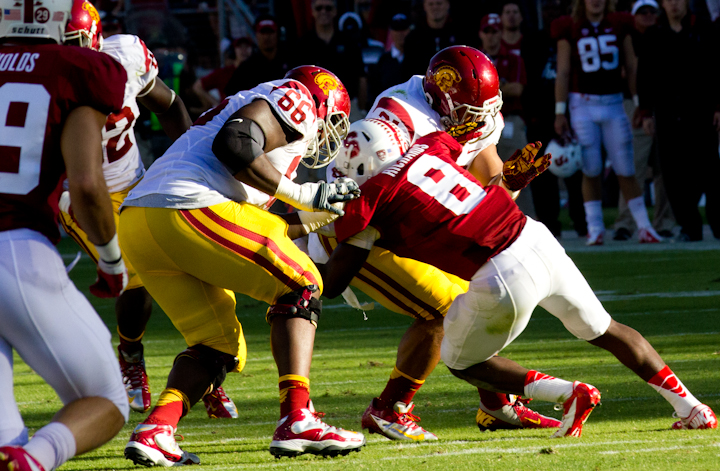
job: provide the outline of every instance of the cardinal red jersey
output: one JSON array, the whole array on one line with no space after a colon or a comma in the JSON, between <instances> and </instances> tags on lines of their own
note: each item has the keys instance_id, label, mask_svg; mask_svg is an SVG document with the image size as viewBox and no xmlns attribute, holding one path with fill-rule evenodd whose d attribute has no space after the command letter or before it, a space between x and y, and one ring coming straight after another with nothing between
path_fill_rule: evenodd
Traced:
<instances>
[{"instance_id":1,"label":"cardinal red jersey","mask_svg":"<svg viewBox=\"0 0 720 471\"><path fill-rule=\"evenodd\" d=\"M55 243L60 237L57 225L58 200L65 168L60 146L61 133L68 114L77 107L90 106L105 114L121 109L127 76L123 67L108 55L77 47L46 44L47 45L3 46L0 55L0 231L22 228L29 228L42 233Z\"/></svg>"},{"instance_id":2,"label":"cardinal red jersey","mask_svg":"<svg viewBox=\"0 0 720 471\"><path fill-rule=\"evenodd\" d=\"M623 13L610 13L603 18L596 27L586 19L577 23L571 16L564 16L557 19L551 24L551 34L555 40L565 39L571 44L571 70L570 91L579 93L601 95L619 93L623 92L623 80L621 72L624 57L623 50L623 43L627 35L631 34L634 28L634 20L631 14Z\"/></svg>"},{"instance_id":3,"label":"cardinal red jersey","mask_svg":"<svg viewBox=\"0 0 720 471\"><path fill-rule=\"evenodd\" d=\"M445 132L435 132L418 139L405 155L394 164L363 184L361 197L346 204L344 216L334 222L338 241L343 242L370 226L378 230L380 237L375 244L391 251L397 255L421 261L467 280L489 259L509 246L519 235L527 219L504 189L494 185L483 188L471 174L454 162L463 148Z\"/></svg>"}]
</instances>

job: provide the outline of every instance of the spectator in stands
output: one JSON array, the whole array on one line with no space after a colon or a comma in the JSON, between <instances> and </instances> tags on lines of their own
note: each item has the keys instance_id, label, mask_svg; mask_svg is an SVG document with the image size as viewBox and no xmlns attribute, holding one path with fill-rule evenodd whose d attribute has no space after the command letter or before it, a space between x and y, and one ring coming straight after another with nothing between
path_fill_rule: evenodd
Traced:
<instances>
[{"instance_id":1,"label":"spectator in stands","mask_svg":"<svg viewBox=\"0 0 720 471\"><path fill-rule=\"evenodd\" d=\"M654 184L654 215L652 225L661 237L672 237L675 220L665 192L664 183L659 166L655 159L654 137L646 134L642 128L642 121L639 117L635 103L626 97L623 104L628 118L632 120L633 128L632 132L633 136L634 163L637 177L641 186L648 177L648 171L652 172L651 176ZM655 0L637 0L632 7L635 29L632 33L633 47L638 55L643 42L642 37L647 29L657 23L659 7ZM614 225L615 233L613 239L621 241L630 239L636 228L624 197L620 194L618 205L618 216Z\"/></svg>"},{"instance_id":2,"label":"spectator in stands","mask_svg":"<svg viewBox=\"0 0 720 471\"><path fill-rule=\"evenodd\" d=\"M425 14L425 19L416 26L407 37L404 63L408 74L413 75L424 74L431 58L439 51L449 46L468 43L467 38L461 36L461 29L452 20L450 14L450 0L423 0L423 7Z\"/></svg>"},{"instance_id":3,"label":"spectator in stands","mask_svg":"<svg viewBox=\"0 0 720 471\"><path fill-rule=\"evenodd\" d=\"M215 107L219 102L225 98L225 89L235 70L245 61L250 57L253 51L253 43L251 39L246 37L242 37L234 40L231 47L227 48L225 53L226 59L224 66L214 70L204 77L197 80L193 85L193 90L196 94L206 110Z\"/></svg>"},{"instance_id":4,"label":"spectator in stands","mask_svg":"<svg viewBox=\"0 0 720 471\"><path fill-rule=\"evenodd\" d=\"M346 12L340 18L338 22L338 28L343 38L343 42L350 44L356 44L360 47L366 76L369 70L369 67L374 66L385 51L385 44L370 37L368 28L359 14L354 12Z\"/></svg>"},{"instance_id":5,"label":"spectator in stands","mask_svg":"<svg viewBox=\"0 0 720 471\"><path fill-rule=\"evenodd\" d=\"M361 117L357 113L367 109L367 78L365 73L360 44L354 41L348 41L337 29L335 23L337 15L337 8L335 0L312 0L311 4L314 21L314 29L302 37L297 51L299 64L312 64L329 69L336 74L345 85L352 100L351 113L357 119Z\"/></svg>"},{"instance_id":6,"label":"spectator in stands","mask_svg":"<svg viewBox=\"0 0 720 471\"><path fill-rule=\"evenodd\" d=\"M391 42L390 50L386 51L379 59L377 64L370 69L369 77L370 89L370 97L373 102L375 97L385 90L393 86L407 81L410 76L403 66L406 37L409 35L411 25L408 17L403 13L399 13L393 16L389 26L389 34Z\"/></svg>"},{"instance_id":7,"label":"spectator in stands","mask_svg":"<svg viewBox=\"0 0 720 471\"><path fill-rule=\"evenodd\" d=\"M261 83L282 78L295 64L279 40L279 27L274 17L269 15L262 15L257 17L254 27L257 43L257 48L246 61L239 65L233 73L225 88L225 96L233 95L242 90L248 90Z\"/></svg>"},{"instance_id":8,"label":"spectator in stands","mask_svg":"<svg viewBox=\"0 0 720 471\"><path fill-rule=\"evenodd\" d=\"M503 161L507 160L517 149L522 149L527 143L525 124L520 114L522 110L521 97L526 81L526 75L523 60L519 55L512 54L502 46L501 36L502 32L501 17L495 13L490 13L482 18L478 35L481 41L480 50L490 58L497 69L503 101L502 112L505 124L497 148L498 154ZM521 210L526 214L535 217L531 196L530 192L522 192L516 201Z\"/></svg>"},{"instance_id":9,"label":"spectator in stands","mask_svg":"<svg viewBox=\"0 0 720 471\"><path fill-rule=\"evenodd\" d=\"M660 16L657 25L648 28L644 38L645 45L640 50L638 77L638 90L644 130L651 135L656 135L659 161L670 205L681 230L678 241L702 241L702 219L698 206L702 193L706 194L706 217L714 236L720 239L720 185L716 182L720 171L720 159L718 155L718 133L720 129L720 89L717 85L717 42L710 25L697 20L689 13L687 0L664 0L660 3L665 14ZM679 165L683 165L682 175L678 174ZM664 77L673 77L669 84Z\"/></svg>"},{"instance_id":10,"label":"spectator in stands","mask_svg":"<svg viewBox=\"0 0 720 471\"><path fill-rule=\"evenodd\" d=\"M522 41L523 35L520 29L523 19L519 4L514 1L509 1L504 4L500 15L502 28L501 44L510 53L517 55L521 54Z\"/></svg>"},{"instance_id":11,"label":"spectator in stands","mask_svg":"<svg viewBox=\"0 0 720 471\"><path fill-rule=\"evenodd\" d=\"M565 13L562 0L542 0L542 23L546 28L530 34L523 42L521 55L526 65L527 84L524 90L522 99L524 116L527 128L527 137L529 142L541 141L545 146L553 139L558 139L554 129L554 94L557 60L556 41L550 36L550 23ZM561 204L559 179L547 170L533 180L530 186L537 219L548 227L555 237L561 237L562 227L559 217ZM586 236L587 230L581 190L582 172L578 171L575 175L563 180L567 191L568 211L575 231L582 237ZM543 148L542 153L547 153Z\"/></svg>"}]
</instances>

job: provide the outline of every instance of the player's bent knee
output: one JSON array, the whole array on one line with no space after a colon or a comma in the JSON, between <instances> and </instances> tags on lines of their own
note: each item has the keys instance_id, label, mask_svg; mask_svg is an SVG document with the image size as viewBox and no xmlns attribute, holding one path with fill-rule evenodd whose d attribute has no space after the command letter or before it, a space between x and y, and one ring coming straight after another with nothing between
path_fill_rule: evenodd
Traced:
<instances>
[{"instance_id":1,"label":"player's bent knee","mask_svg":"<svg viewBox=\"0 0 720 471\"><path fill-rule=\"evenodd\" d=\"M189 358L198 362L208 373L211 378L214 389L220 387L224 381L228 372L235 370L239 363L239 359L233 355L219 351L205 345L199 344L188 348L176 356L174 362L181 358Z\"/></svg>"},{"instance_id":2,"label":"player's bent knee","mask_svg":"<svg viewBox=\"0 0 720 471\"><path fill-rule=\"evenodd\" d=\"M274 318L278 316L294 318L293 317L306 319L316 327L320 317L322 309L322 301L311 296L319 289L314 285L310 285L287 294L280 297L275 304L268 309L266 316L266 320L268 324L272 324Z\"/></svg>"}]
</instances>

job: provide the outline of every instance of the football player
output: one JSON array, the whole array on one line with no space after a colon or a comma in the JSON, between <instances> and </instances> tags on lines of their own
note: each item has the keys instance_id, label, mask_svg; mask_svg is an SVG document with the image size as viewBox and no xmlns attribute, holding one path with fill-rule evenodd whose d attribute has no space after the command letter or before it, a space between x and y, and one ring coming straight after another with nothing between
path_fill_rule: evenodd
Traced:
<instances>
[{"instance_id":1,"label":"football player","mask_svg":"<svg viewBox=\"0 0 720 471\"><path fill-rule=\"evenodd\" d=\"M631 128L623 107L623 66L629 89L637 105L636 84L636 57L633 50L631 34L634 28L634 20L630 14L612 12L614 2L607 0L575 0L572 16L559 17L551 25L551 34L557 41L557 75L555 88L556 106L555 132L560 136L568 136L570 128L565 114L569 105L571 127L582 148L583 162L583 180L582 189L588 230L587 245L603 245L605 229L603 221L601 194L603 163L601 151L603 144L617 177L621 192L638 227L639 243L656 243L662 240L652 227L647 214L641 188L635 176Z\"/></svg>"},{"instance_id":2,"label":"football player","mask_svg":"<svg viewBox=\"0 0 720 471\"><path fill-rule=\"evenodd\" d=\"M362 197L343 206L347 215L333 223L339 245L333 252L327 265L320 268L326 283L325 296L332 297L341 293L366 260L372 246L378 245L398 255L420 260L461 278L471 280L468 290L454 300L445 318L441 357L454 375L478 387L563 404L562 426L552 437L581 436L583 423L600 399L599 390L587 384L567 381L527 369L496 355L525 329L534 309L539 305L563 322L564 326L577 337L607 350L661 394L673 407L680 420L673 424L674 429L717 428L717 420L712 410L694 397L641 334L611 318L565 251L545 226L522 214L505 191L495 185L482 186L469 172L455 164L462 148L445 133L437 132L421 138L403 155L402 147L386 121L367 120L354 123L350 130L364 137L347 146L338 158L337 165L361 183ZM503 177L511 187L526 173L523 169L543 171L549 163L545 156L535 159L536 149L517 153L506 162ZM360 168L367 180L364 184L358 176ZM378 150L384 150L385 160L378 158Z\"/></svg>"},{"instance_id":3,"label":"football player","mask_svg":"<svg viewBox=\"0 0 720 471\"><path fill-rule=\"evenodd\" d=\"M400 257L385 248L373 247L366 263L351 283L391 311L411 316L416 319L404 335L399 345L396 364L385 388L379 397L373 399L362 417L362 427L395 440L436 440L437 436L417 425L412 399L439 361L444 317L456 296L468 290L468 282L425 263ZM446 130L462 144L462 151L457 164L466 166L481 183L499 182L503 164L496 149L504 124L501 112L502 101L497 72L493 64L482 52L468 46L452 46L441 51L431 59L425 76L414 76L406 83L390 88L378 97L367 116L392 122L408 135L412 143L420 137L439 130ZM481 430L513 428L560 427L560 421L531 411L519 399L481 389L477 423ZM337 244L333 238L311 235L309 244L316 261L323 262ZM344 170L335 167L335 174L340 175Z\"/></svg>"},{"instance_id":4,"label":"football player","mask_svg":"<svg viewBox=\"0 0 720 471\"><path fill-rule=\"evenodd\" d=\"M109 115L103 130L103 170L113 203L116 225L119 221L119 208L129 191L142 177L145 171L134 133L134 126L140 113L138 102L158 115L161 123L169 136L176 140L192 123L181 99L161 81L157 79L158 65L152 53L138 36L119 34L103 39L100 17L94 6L88 0L74 0L73 15L66 28L65 44L88 48L108 54L124 66L128 75L123 106L119 112ZM128 260L124 257L129 276L128 287L116 301L115 310L120 341L118 348L120 368L127 390L131 409L144 413L151 407L151 396L144 361L142 340L152 307L152 300ZM60 220L65 230L97 264L98 256L89 242L87 236L74 217L69 194L65 192L61 195ZM234 407L219 407L215 404L217 411L210 416L230 416L229 411L237 412ZM217 398L205 398L206 406L226 396L221 390Z\"/></svg>"},{"instance_id":5,"label":"football player","mask_svg":"<svg viewBox=\"0 0 720 471\"><path fill-rule=\"evenodd\" d=\"M176 357L166 387L148 418L136 427L125 449L125 456L137 464L171 466L200 463L197 456L180 449L173 438L179 421L206 392L220 386L228 373L243 370L247 350L236 314L235 291L271 304L265 319L271 326L271 347L279 372L280 418L269 449L274 456L294 456L305 453L333 456L359 450L365 443L364 435L329 426L320 420L309 398L309 374L315 331L321 312L322 280L313 262L290 240L331 221L343 212L330 204L357 197L357 185L351 181L296 184L292 181L301 160L308 155L311 166L325 165L335 157L347 133L350 102L346 89L333 73L315 66L303 66L289 71L285 79L264 83L249 91L238 92L204 115L156 161L126 199L121 210L120 238L124 250L150 293L187 341L188 348ZM266 210L276 198L306 212L288 218L292 224Z\"/></svg>"},{"instance_id":6,"label":"football player","mask_svg":"<svg viewBox=\"0 0 720 471\"><path fill-rule=\"evenodd\" d=\"M59 241L57 201L66 175L76 214L98 254L98 279L90 288L93 293L107 298L119 295L127 284L127 275L118 244L111 203L101 169L101 130L107 114L121 110L127 74L122 66L108 56L93 51L63 46L63 32L71 14L72 0L46 0L19 2L5 0L1 1L0 38L0 116L0 290L0 470L31 471L56 469L69 459L104 444L117 434L129 416L128 402L110 340L110 333L85 297L68 278L62 258L53 245ZM50 423L38 429L30 440L13 395L13 350L55 390L63 404Z\"/></svg>"}]
</instances>

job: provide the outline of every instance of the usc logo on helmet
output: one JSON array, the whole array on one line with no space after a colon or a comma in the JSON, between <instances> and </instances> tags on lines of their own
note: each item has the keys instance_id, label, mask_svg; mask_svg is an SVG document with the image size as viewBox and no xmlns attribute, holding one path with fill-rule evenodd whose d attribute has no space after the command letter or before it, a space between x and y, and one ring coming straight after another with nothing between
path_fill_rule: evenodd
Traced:
<instances>
[{"instance_id":1,"label":"usc logo on helmet","mask_svg":"<svg viewBox=\"0 0 720 471\"><path fill-rule=\"evenodd\" d=\"M94 6L93 5L93 4L88 1L82 3L82 9L86 11L90 16L92 21L95 23L100 23L100 17L98 12Z\"/></svg>"},{"instance_id":2,"label":"usc logo on helmet","mask_svg":"<svg viewBox=\"0 0 720 471\"><path fill-rule=\"evenodd\" d=\"M432 75L434 81L439 88L444 92L446 92L456 84L454 83L459 83L462 79L458 71L454 67L447 65L443 65L436 70Z\"/></svg>"},{"instance_id":3,"label":"usc logo on helmet","mask_svg":"<svg viewBox=\"0 0 720 471\"><path fill-rule=\"evenodd\" d=\"M338 89L340 86L338 82L334 77L329 74L325 73L320 73L314 78L314 82L326 93L332 90Z\"/></svg>"}]
</instances>

